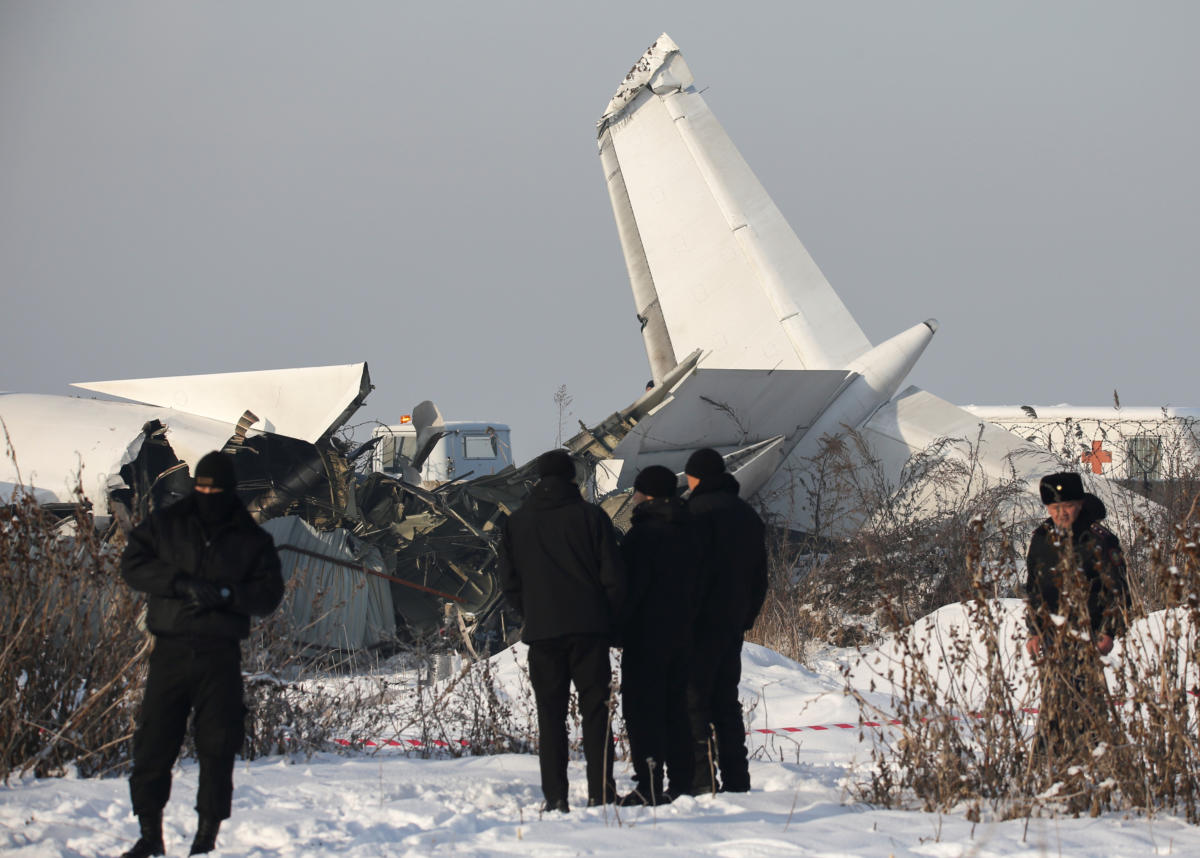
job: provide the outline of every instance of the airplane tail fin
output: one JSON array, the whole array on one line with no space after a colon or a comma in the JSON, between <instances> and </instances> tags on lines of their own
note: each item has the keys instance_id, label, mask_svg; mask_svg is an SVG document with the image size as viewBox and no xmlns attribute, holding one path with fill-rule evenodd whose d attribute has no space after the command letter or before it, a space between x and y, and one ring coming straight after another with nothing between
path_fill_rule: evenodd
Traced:
<instances>
[{"instance_id":1,"label":"airplane tail fin","mask_svg":"<svg viewBox=\"0 0 1200 858\"><path fill-rule=\"evenodd\" d=\"M598 123L600 153L652 371L656 380L677 364L677 357L702 347L706 369L831 369L844 367L872 346L696 90L692 76L675 43L664 33L632 68Z\"/></svg>"}]
</instances>

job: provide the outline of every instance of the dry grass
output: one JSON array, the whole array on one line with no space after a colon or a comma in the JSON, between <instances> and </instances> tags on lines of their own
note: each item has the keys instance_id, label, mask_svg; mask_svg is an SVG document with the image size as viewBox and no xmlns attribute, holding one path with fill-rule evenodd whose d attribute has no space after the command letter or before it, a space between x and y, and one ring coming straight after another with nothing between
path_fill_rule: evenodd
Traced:
<instances>
[{"instance_id":1,"label":"dry grass","mask_svg":"<svg viewBox=\"0 0 1200 858\"><path fill-rule=\"evenodd\" d=\"M0 778L31 772L39 776L63 773L72 764L84 775L101 774L120 766L126 757L126 740L131 733L148 650L146 637L138 628L138 605L116 572L120 547L100 541L83 507L61 522L44 514L28 495L18 495L10 506L0 511Z\"/></svg>"},{"instance_id":2,"label":"dry grass","mask_svg":"<svg viewBox=\"0 0 1200 858\"><path fill-rule=\"evenodd\" d=\"M1005 632L993 582L976 561L970 567L973 596L966 604L970 629L954 629L932 649L930 636L907 628L893 638L900 655L886 679L899 690L885 709L848 685L867 715L896 719L898 728L877 734L869 775L855 786L860 799L888 807L918 806L929 811L964 810L976 820L983 811L1005 818L1041 813L1097 814L1110 810L1171 811L1200 822L1200 748L1197 744L1197 678L1200 674L1196 638L1200 617L1195 594L1200 591L1200 526L1190 520L1178 527L1176 540L1147 574L1157 579L1154 586L1172 595L1167 609L1132 622L1121 649L1103 660L1086 636L1063 634L1050 641L1038 659L1033 698L1025 705L1039 710L1034 717L1021 706L1018 653L1024 633ZM1064 585L1059 609L1065 617L1086 616L1086 589L1078 581Z\"/></svg>"}]
</instances>

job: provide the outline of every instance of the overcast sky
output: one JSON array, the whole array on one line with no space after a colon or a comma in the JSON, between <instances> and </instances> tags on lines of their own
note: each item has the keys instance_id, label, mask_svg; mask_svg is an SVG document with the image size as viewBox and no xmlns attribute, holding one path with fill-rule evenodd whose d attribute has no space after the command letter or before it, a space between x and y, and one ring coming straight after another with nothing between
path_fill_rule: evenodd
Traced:
<instances>
[{"instance_id":1,"label":"overcast sky","mask_svg":"<svg viewBox=\"0 0 1200 858\"><path fill-rule=\"evenodd\" d=\"M68 394L67 382L368 361L376 388L357 418L392 422L423 398L436 400L447 418L509 422L522 461L556 442L555 390L564 383L573 397L570 421L596 422L637 397L649 373L596 149L594 123L630 66L663 30L678 43L712 109L873 343L932 315L942 326L909 380L957 403L1110 404L1115 387L1124 405L1199 405L1196 249L1200 228L1199 4L1190 2L692 3L56 2L0 0L0 287L3 291L3 390Z\"/></svg>"}]
</instances>

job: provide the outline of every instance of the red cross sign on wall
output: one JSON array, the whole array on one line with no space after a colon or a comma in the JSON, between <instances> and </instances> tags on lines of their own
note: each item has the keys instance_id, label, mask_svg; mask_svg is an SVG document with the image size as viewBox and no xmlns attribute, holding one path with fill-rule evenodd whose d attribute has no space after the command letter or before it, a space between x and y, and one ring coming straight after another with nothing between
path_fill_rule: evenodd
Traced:
<instances>
[{"instance_id":1,"label":"red cross sign on wall","mask_svg":"<svg viewBox=\"0 0 1200 858\"><path fill-rule=\"evenodd\" d=\"M1090 465L1093 473L1100 474L1103 472L1103 465L1112 462L1112 453L1102 449L1103 440L1094 440L1092 443L1092 450L1083 452L1081 457L1081 461Z\"/></svg>"}]
</instances>

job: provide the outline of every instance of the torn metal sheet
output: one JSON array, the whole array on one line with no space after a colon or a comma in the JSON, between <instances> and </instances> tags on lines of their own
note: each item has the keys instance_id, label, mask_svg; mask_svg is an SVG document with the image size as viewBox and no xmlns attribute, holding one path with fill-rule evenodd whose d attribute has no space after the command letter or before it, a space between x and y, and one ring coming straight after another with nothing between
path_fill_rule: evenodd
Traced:
<instances>
[{"instance_id":1,"label":"torn metal sheet","mask_svg":"<svg viewBox=\"0 0 1200 858\"><path fill-rule=\"evenodd\" d=\"M567 441L564 446L568 451L589 461L594 462L612 457L614 450L639 422L669 399L674 391L694 370L702 355L701 351L696 350L665 374L662 380L627 407L611 415L590 429L581 423L582 431Z\"/></svg>"},{"instance_id":2,"label":"torn metal sheet","mask_svg":"<svg viewBox=\"0 0 1200 858\"><path fill-rule=\"evenodd\" d=\"M385 577L385 564L378 548L357 538L343 528L320 532L297 516L282 516L262 524L274 540L281 560L284 579L289 584L284 605L293 639L325 647L354 650L395 640L395 619L389 582Z\"/></svg>"}]
</instances>

